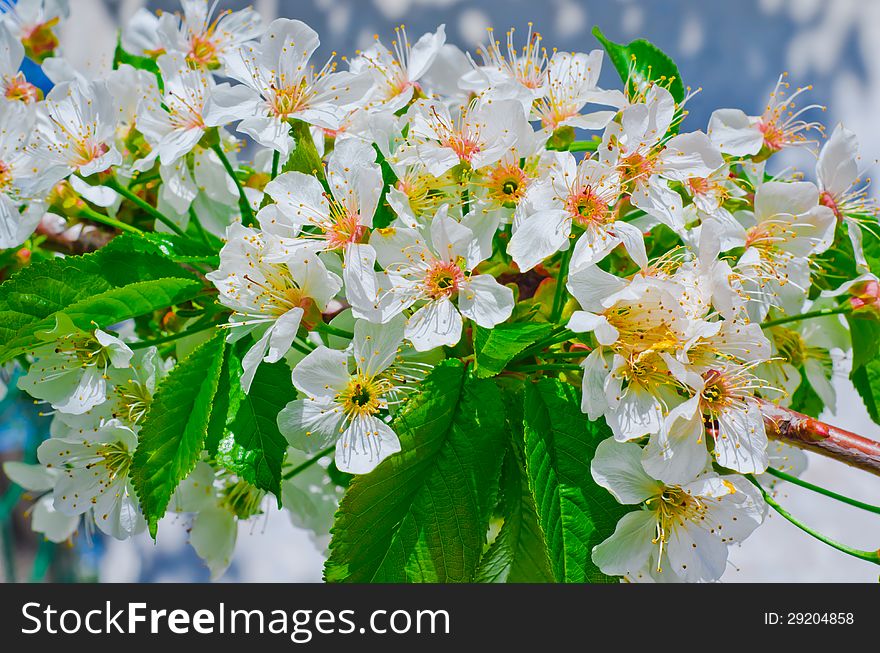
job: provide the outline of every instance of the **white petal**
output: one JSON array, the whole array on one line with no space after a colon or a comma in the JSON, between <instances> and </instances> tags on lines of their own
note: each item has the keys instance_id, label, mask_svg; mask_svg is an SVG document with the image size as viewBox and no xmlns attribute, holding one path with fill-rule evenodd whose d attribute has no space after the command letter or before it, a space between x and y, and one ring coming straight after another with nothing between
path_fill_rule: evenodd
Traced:
<instances>
[{"instance_id":1,"label":"white petal","mask_svg":"<svg viewBox=\"0 0 880 653\"><path fill-rule=\"evenodd\" d=\"M820 187L835 196L845 193L855 182L858 177L858 141L855 133L839 124L823 147L819 155L816 171Z\"/></svg>"},{"instance_id":2,"label":"white petal","mask_svg":"<svg viewBox=\"0 0 880 653\"><path fill-rule=\"evenodd\" d=\"M442 346L453 346L459 342L463 325L461 315L449 299L441 299L428 303L417 310L407 321L405 327L405 336L413 345L417 351L427 351Z\"/></svg>"},{"instance_id":3,"label":"white petal","mask_svg":"<svg viewBox=\"0 0 880 653\"><path fill-rule=\"evenodd\" d=\"M355 418L337 442L335 460L340 471L355 474L365 474L371 471L388 456L401 450L399 439L392 429L386 424L374 416Z\"/></svg>"},{"instance_id":4,"label":"white petal","mask_svg":"<svg viewBox=\"0 0 880 653\"><path fill-rule=\"evenodd\" d=\"M655 546L652 541L655 537L656 521L652 511L638 510L626 514L619 520L614 532L609 538L593 548L592 559L603 573L616 576L632 574L644 568L649 561Z\"/></svg>"},{"instance_id":5,"label":"white petal","mask_svg":"<svg viewBox=\"0 0 880 653\"><path fill-rule=\"evenodd\" d=\"M763 145L763 135L744 112L738 109L722 109L714 111L711 116L707 133L712 143L724 153L734 156L748 156L757 154Z\"/></svg>"},{"instance_id":6,"label":"white petal","mask_svg":"<svg viewBox=\"0 0 880 653\"><path fill-rule=\"evenodd\" d=\"M560 250L566 242L571 231L571 222L567 217L565 212L560 210L548 210L536 213L524 219L511 238L508 244L507 251L523 272L530 270L548 257Z\"/></svg>"},{"instance_id":7,"label":"white petal","mask_svg":"<svg viewBox=\"0 0 880 653\"><path fill-rule=\"evenodd\" d=\"M348 368L349 356L346 352L329 349L323 346L319 346L298 363L292 373L293 385L300 391L309 397L331 399L346 387L350 379Z\"/></svg>"},{"instance_id":8,"label":"white petal","mask_svg":"<svg viewBox=\"0 0 880 653\"><path fill-rule=\"evenodd\" d=\"M277 422L280 431L294 448L308 452L316 452L325 448L339 437L344 415L340 406L328 398L318 400L307 398L295 400L289 403L278 413Z\"/></svg>"},{"instance_id":9,"label":"white petal","mask_svg":"<svg viewBox=\"0 0 880 653\"><path fill-rule=\"evenodd\" d=\"M365 375L372 377L388 368L397 356L403 339L404 327L404 319L401 314L384 324L372 324L363 320L359 320L355 323L353 344L355 361L357 366Z\"/></svg>"},{"instance_id":10,"label":"white petal","mask_svg":"<svg viewBox=\"0 0 880 653\"><path fill-rule=\"evenodd\" d=\"M478 325L485 328L490 328L505 321L510 317L515 303L512 289L497 282L491 275L484 274L473 276L461 284L458 296L458 305L462 315L472 320Z\"/></svg>"},{"instance_id":11,"label":"white petal","mask_svg":"<svg viewBox=\"0 0 880 653\"><path fill-rule=\"evenodd\" d=\"M639 504L662 490L662 486L645 472L641 462L642 450L640 446L634 443L620 443L609 437L598 445L591 464L591 472L595 482L606 488L621 504Z\"/></svg>"}]
</instances>

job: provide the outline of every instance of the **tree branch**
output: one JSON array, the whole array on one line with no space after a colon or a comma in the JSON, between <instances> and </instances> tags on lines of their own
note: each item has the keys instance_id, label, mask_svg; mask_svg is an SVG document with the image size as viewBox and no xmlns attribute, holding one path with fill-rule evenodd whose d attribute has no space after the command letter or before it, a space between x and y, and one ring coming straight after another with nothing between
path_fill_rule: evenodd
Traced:
<instances>
[{"instance_id":1,"label":"tree branch","mask_svg":"<svg viewBox=\"0 0 880 653\"><path fill-rule=\"evenodd\" d=\"M800 448L811 450L849 465L880 476L880 442L853 433L830 425L792 410L778 406L768 401L758 399L763 414L768 436Z\"/></svg>"}]
</instances>

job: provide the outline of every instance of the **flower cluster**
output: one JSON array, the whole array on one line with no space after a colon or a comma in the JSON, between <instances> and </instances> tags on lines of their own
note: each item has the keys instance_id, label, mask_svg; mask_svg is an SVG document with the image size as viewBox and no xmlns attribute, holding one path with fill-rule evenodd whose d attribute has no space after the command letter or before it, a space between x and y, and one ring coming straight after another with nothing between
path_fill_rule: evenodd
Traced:
<instances>
[{"instance_id":1,"label":"flower cluster","mask_svg":"<svg viewBox=\"0 0 880 653\"><path fill-rule=\"evenodd\" d=\"M488 41L472 59L447 42L443 26L411 42L404 28L348 58L319 59L319 35L300 20L281 18L265 25L254 10L214 13L207 0L183 0L180 14L139 12L123 33L117 66L101 76L76 71L64 60L53 29L68 11L61 0L21 0L0 17L0 248L34 253L52 224L135 233L149 231L214 248L215 260L183 260L217 300L170 310L152 322L83 326L60 311L27 350L18 384L53 414L51 436L38 447L38 465L7 464L9 477L37 495L32 526L54 542L66 540L84 523L122 540L146 524L133 482L132 462L156 392L180 360L219 328L227 334L229 375L244 395L256 393L262 368L289 365L293 398L277 415L277 427L289 446L283 469L294 471L279 498L299 521L324 530L339 495L324 473L305 491L298 462L335 450L331 473L367 474L403 448L394 421L434 365L447 357L480 362L475 333L519 323L551 324L550 336L519 348L500 377L527 382L546 375L580 388L582 413L610 429L591 460L592 480L633 509L592 552L601 572L634 580L716 581L725 570L728 550L761 523L768 507L754 481L780 453L770 449L760 402L790 403L799 387L810 387L828 409L836 406L830 379L839 353L851 347L843 311L877 312L877 284L862 246L875 212L860 180L857 138L839 125L818 153L815 182L768 171L767 162L780 150L817 144L824 128L804 118L783 76L759 117L732 108L714 112L705 131L686 131L688 94L677 93L673 78L649 79L634 59L621 90L598 87L604 52L548 52L537 33ZM230 563L237 522L261 513L266 489L209 450L173 495L171 510L196 514L191 542L217 575ZM45 96L18 71L25 55L41 63L53 84ZM836 279L820 261L833 247L850 252L852 275Z\"/></svg>"}]
</instances>

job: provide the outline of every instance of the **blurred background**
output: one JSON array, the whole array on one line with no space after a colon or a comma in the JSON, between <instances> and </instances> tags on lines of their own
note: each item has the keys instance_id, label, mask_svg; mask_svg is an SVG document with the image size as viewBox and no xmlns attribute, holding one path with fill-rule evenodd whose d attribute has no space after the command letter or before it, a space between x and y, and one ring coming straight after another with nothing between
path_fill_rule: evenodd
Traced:
<instances>
[{"instance_id":1,"label":"blurred background","mask_svg":"<svg viewBox=\"0 0 880 653\"><path fill-rule=\"evenodd\" d=\"M841 121L860 136L864 171L870 172L880 155L880 0L739 0L730 3L695 0L511 0L220 0L219 8L238 9L252 4L268 21L279 16L303 19L321 34L323 55L350 53L371 43L375 33L386 39L395 26L405 22L411 40L445 22L448 41L468 50L483 42L489 25L502 34L512 26L525 33L531 20L550 48L585 51L599 47L589 30L598 24L610 39L624 42L640 37L653 41L677 61L685 84L703 88L690 102L686 130L704 129L714 108L735 107L759 115L780 73L788 70L792 87L813 84L810 100L829 107L821 118L830 128ZM2 519L3 556L0 565L5 579L51 576L57 580L144 581L208 581L209 571L187 544L186 523L177 517L164 520L155 543L145 534L123 543L99 535L81 536L68 548L37 542L19 508L13 519ZM878 581L878 567L837 553L771 512L768 521L740 547L733 548L724 581ZM241 527L235 558L222 581L319 581L327 538L316 539L267 503L266 514ZM62 51L77 67L101 70L110 66L119 26L140 7L176 11L178 0L71 0L72 16L62 28ZM779 487L781 503L823 533L857 548L869 550L880 548L880 518L789 485ZM37 417L30 400L11 388L0 404L0 460L20 459L48 428L48 420ZM810 465L803 478L872 504L880 504L880 478L810 454ZM835 384L839 397L838 413L822 415L828 422L880 440L880 428L873 424L847 379L847 361L842 361ZM816 158L803 150L774 165L796 165L811 178ZM6 479L0 479L0 518L9 514L14 497L4 492ZM601 82L603 87L620 87L616 73L607 61Z\"/></svg>"}]
</instances>

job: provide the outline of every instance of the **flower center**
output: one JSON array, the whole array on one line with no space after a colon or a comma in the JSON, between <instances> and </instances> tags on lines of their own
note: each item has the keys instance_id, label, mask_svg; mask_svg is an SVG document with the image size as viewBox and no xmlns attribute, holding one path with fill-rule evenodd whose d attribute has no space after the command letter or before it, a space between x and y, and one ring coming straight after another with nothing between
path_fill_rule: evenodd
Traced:
<instances>
[{"instance_id":1,"label":"flower center","mask_svg":"<svg viewBox=\"0 0 880 653\"><path fill-rule=\"evenodd\" d=\"M106 143L100 142L93 142L89 137L75 142L75 157L73 160L74 165L78 167L84 166L104 155L109 151L109 147Z\"/></svg>"},{"instance_id":2,"label":"flower center","mask_svg":"<svg viewBox=\"0 0 880 653\"><path fill-rule=\"evenodd\" d=\"M656 513L656 524L655 537L651 542L659 546L659 553L657 563L657 571L662 572L662 562L663 552L673 530L678 526L683 526L686 521L698 521L705 516L708 508L698 499L686 492L678 486L666 486L662 492L646 501L646 506Z\"/></svg>"},{"instance_id":3,"label":"flower center","mask_svg":"<svg viewBox=\"0 0 880 653\"><path fill-rule=\"evenodd\" d=\"M526 174L519 166L511 164L496 167L490 172L486 181L490 197L500 205L506 208L515 208L526 193L529 180Z\"/></svg>"},{"instance_id":4,"label":"flower center","mask_svg":"<svg viewBox=\"0 0 880 653\"><path fill-rule=\"evenodd\" d=\"M4 95L8 101L20 101L29 104L37 102L42 98L42 93L40 89L34 85L26 81L24 74L20 72L12 76L9 76L4 79Z\"/></svg>"},{"instance_id":5,"label":"flower center","mask_svg":"<svg viewBox=\"0 0 880 653\"><path fill-rule=\"evenodd\" d=\"M347 207L327 195L330 205L330 223L325 230L324 235L328 249L343 249L349 244L360 242L367 230L365 226L360 223L360 217L358 212Z\"/></svg>"},{"instance_id":6,"label":"flower center","mask_svg":"<svg viewBox=\"0 0 880 653\"><path fill-rule=\"evenodd\" d=\"M345 389L336 397L336 401L341 404L345 415L350 419L375 415L386 405L383 396L390 388L390 381L367 376L359 372L356 376L352 377Z\"/></svg>"},{"instance_id":7,"label":"flower center","mask_svg":"<svg viewBox=\"0 0 880 653\"><path fill-rule=\"evenodd\" d=\"M152 400L152 395L146 386L140 383L136 379L132 379L127 383L116 387L114 391L117 396L119 411L113 416L125 420L132 425L136 425L143 419L150 407Z\"/></svg>"},{"instance_id":8,"label":"flower center","mask_svg":"<svg viewBox=\"0 0 880 653\"><path fill-rule=\"evenodd\" d=\"M225 486L221 492L220 505L242 520L261 513L261 504L266 493L242 479Z\"/></svg>"},{"instance_id":9,"label":"flower center","mask_svg":"<svg viewBox=\"0 0 880 653\"><path fill-rule=\"evenodd\" d=\"M56 17L48 21L35 26L22 36L22 43L25 49L26 55L37 63L41 63L58 47L59 43L58 39L52 30L59 22L59 18Z\"/></svg>"},{"instance_id":10,"label":"flower center","mask_svg":"<svg viewBox=\"0 0 880 653\"><path fill-rule=\"evenodd\" d=\"M831 209L839 222L842 218L842 213L838 204L832 194L827 191L823 191L820 195L819 200L819 204L827 207Z\"/></svg>"},{"instance_id":11,"label":"flower center","mask_svg":"<svg viewBox=\"0 0 880 653\"><path fill-rule=\"evenodd\" d=\"M304 78L297 84L276 89L273 87L274 93L270 104L270 108L277 117L285 118L305 108L308 88L307 80Z\"/></svg>"},{"instance_id":12,"label":"flower center","mask_svg":"<svg viewBox=\"0 0 880 653\"><path fill-rule=\"evenodd\" d=\"M654 167L654 162L653 157L646 156L640 153L633 153L623 158L620 162L619 167L624 180L631 181L650 176Z\"/></svg>"},{"instance_id":13,"label":"flower center","mask_svg":"<svg viewBox=\"0 0 880 653\"><path fill-rule=\"evenodd\" d=\"M465 279L464 271L458 262L449 262L436 260L431 266L426 276L425 282L427 287L426 294L432 299L438 299L450 297L458 291L460 285Z\"/></svg>"},{"instance_id":14,"label":"flower center","mask_svg":"<svg viewBox=\"0 0 880 653\"><path fill-rule=\"evenodd\" d=\"M104 443L97 449L96 454L102 459L101 462L88 464L86 468L90 468L97 464L103 465L108 472L111 481L127 476L132 460L132 456L125 445L121 442L114 442L110 443Z\"/></svg>"},{"instance_id":15,"label":"flower center","mask_svg":"<svg viewBox=\"0 0 880 653\"><path fill-rule=\"evenodd\" d=\"M591 187L585 187L577 193L570 196L568 200L568 210L573 220L578 224L584 227L605 224L610 221L611 216L611 212L606 202L597 195Z\"/></svg>"},{"instance_id":16,"label":"flower center","mask_svg":"<svg viewBox=\"0 0 880 653\"><path fill-rule=\"evenodd\" d=\"M717 413L730 404L730 387L724 375L719 370L712 369L703 374L705 384L700 396L700 405L704 413L713 414Z\"/></svg>"},{"instance_id":17,"label":"flower center","mask_svg":"<svg viewBox=\"0 0 880 653\"><path fill-rule=\"evenodd\" d=\"M786 145L786 138L783 129L779 127L775 120L769 120L767 121L762 121L758 126L764 137L764 145L772 152L778 152Z\"/></svg>"},{"instance_id":18,"label":"flower center","mask_svg":"<svg viewBox=\"0 0 880 653\"><path fill-rule=\"evenodd\" d=\"M220 66L217 49L209 33L200 33L192 35L190 50L188 59L198 65L210 68Z\"/></svg>"}]
</instances>

